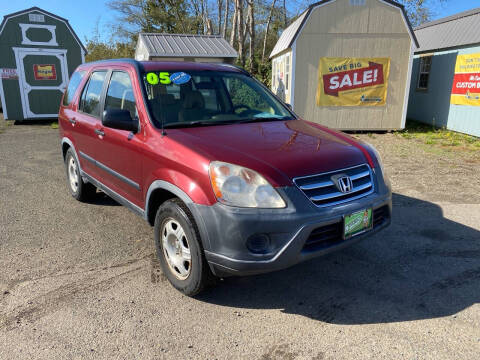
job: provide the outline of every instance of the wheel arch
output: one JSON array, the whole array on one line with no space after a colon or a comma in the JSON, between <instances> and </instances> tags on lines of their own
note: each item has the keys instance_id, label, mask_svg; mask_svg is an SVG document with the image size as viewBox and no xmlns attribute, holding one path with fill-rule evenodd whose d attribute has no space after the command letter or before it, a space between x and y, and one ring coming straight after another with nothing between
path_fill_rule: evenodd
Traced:
<instances>
[{"instance_id":1,"label":"wheel arch","mask_svg":"<svg viewBox=\"0 0 480 360\"><path fill-rule=\"evenodd\" d=\"M209 244L208 235L205 231L205 225L201 216L196 207L201 205L195 204L193 200L184 191L173 184L162 180L156 180L150 185L146 196L144 216L148 223L153 226L154 224L156 213L159 207L166 201L173 198L179 198L187 207L190 211L195 221L200 233L203 247L209 249Z\"/></svg>"}]
</instances>

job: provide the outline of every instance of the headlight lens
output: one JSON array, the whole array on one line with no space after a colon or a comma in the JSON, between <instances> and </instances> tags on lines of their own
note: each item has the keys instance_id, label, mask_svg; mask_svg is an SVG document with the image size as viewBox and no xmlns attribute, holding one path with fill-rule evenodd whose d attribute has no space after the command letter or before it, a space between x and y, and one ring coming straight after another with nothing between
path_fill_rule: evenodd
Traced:
<instances>
[{"instance_id":1,"label":"headlight lens","mask_svg":"<svg viewBox=\"0 0 480 360\"><path fill-rule=\"evenodd\" d=\"M384 167L381 155L380 154L376 148L372 145L368 143L365 143L372 151L374 153L377 160L377 162L379 165L380 170L383 176L384 180L388 185L389 183L389 179Z\"/></svg>"},{"instance_id":2,"label":"headlight lens","mask_svg":"<svg viewBox=\"0 0 480 360\"><path fill-rule=\"evenodd\" d=\"M215 161L210 164L209 172L210 178L214 192L218 200L227 205L239 207L256 208L283 208L287 205L278 193L261 175L254 171L243 167L223 162Z\"/></svg>"}]
</instances>

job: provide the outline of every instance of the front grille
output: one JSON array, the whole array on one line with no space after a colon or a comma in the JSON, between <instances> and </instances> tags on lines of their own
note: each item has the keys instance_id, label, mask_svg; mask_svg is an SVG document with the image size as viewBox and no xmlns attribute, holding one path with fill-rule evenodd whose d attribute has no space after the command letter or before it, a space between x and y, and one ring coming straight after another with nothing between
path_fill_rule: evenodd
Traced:
<instances>
[{"instance_id":1,"label":"front grille","mask_svg":"<svg viewBox=\"0 0 480 360\"><path fill-rule=\"evenodd\" d=\"M320 250L339 243L343 241L343 220L335 223L327 225L314 229L310 234L304 245L303 250L307 252ZM389 219L390 215L388 205L386 205L373 210L373 230L385 223Z\"/></svg>"},{"instance_id":2,"label":"front grille","mask_svg":"<svg viewBox=\"0 0 480 360\"><path fill-rule=\"evenodd\" d=\"M372 171L368 165L364 164L358 166L310 176L298 177L293 180L297 187L318 207L325 207L345 203L371 194L374 190ZM340 192L331 177L333 177L347 175L352 181L353 187L351 191L347 193Z\"/></svg>"}]
</instances>

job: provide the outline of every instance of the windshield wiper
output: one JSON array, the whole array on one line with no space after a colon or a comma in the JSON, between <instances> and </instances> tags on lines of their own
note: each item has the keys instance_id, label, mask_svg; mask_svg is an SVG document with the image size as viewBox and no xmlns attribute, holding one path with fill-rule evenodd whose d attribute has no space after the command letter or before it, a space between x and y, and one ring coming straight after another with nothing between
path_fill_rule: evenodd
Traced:
<instances>
[{"instance_id":1,"label":"windshield wiper","mask_svg":"<svg viewBox=\"0 0 480 360\"><path fill-rule=\"evenodd\" d=\"M238 123L250 123L255 122L274 121L282 121L291 120L294 118L290 117L277 117L271 116L273 117L255 117L242 120L238 121Z\"/></svg>"},{"instance_id":2,"label":"windshield wiper","mask_svg":"<svg viewBox=\"0 0 480 360\"><path fill-rule=\"evenodd\" d=\"M165 123L164 128L177 128L190 127L201 126L216 125L220 125L233 124L238 123L238 120L194 120L196 121L182 122L177 122L166 124Z\"/></svg>"}]
</instances>

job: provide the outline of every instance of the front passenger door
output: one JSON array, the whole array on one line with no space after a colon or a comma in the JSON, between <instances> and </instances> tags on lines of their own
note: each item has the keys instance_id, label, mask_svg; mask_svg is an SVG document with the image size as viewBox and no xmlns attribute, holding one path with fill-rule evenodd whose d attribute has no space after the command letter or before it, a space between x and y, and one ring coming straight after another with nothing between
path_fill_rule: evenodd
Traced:
<instances>
[{"instance_id":1,"label":"front passenger door","mask_svg":"<svg viewBox=\"0 0 480 360\"><path fill-rule=\"evenodd\" d=\"M108 128L99 123L98 130L99 134L98 139L101 143L101 150L97 155L97 160L102 169L104 184L117 193L129 201L142 209L144 208L142 193L142 183L141 179L142 167L142 155L141 146L143 143L138 134L134 134L130 131ZM136 101L131 79L129 73L125 71L114 70L111 73L105 96L105 110L110 108L127 110L129 111L133 121L139 122L136 106Z\"/></svg>"}]
</instances>

